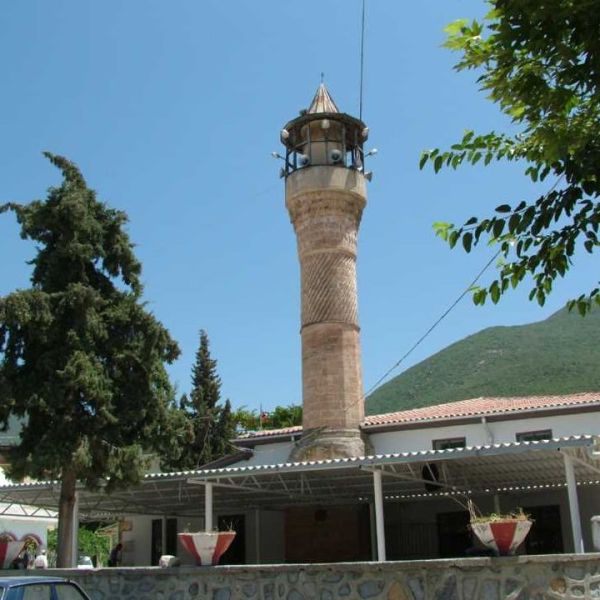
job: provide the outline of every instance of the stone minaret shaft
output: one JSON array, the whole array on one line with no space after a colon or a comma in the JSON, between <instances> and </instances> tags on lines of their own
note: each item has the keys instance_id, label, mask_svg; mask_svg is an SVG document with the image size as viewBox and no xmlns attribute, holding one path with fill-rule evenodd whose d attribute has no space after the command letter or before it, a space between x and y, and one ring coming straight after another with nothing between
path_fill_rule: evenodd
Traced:
<instances>
[{"instance_id":1,"label":"stone minaret shaft","mask_svg":"<svg viewBox=\"0 0 600 600\"><path fill-rule=\"evenodd\" d=\"M293 156L294 166L300 162L301 167L293 168L289 152L285 162L289 169L286 179L286 206L296 233L301 272L301 318L303 405L303 439L291 456L295 459L313 459L364 455L366 451L358 428L364 417L364 410L357 303L356 268L357 235L363 209L366 203L366 189L363 171L362 141L353 145L358 135L366 136L364 124L350 116L340 114L324 86L320 86L308 112L286 126L281 135L294 148L300 148L299 156Z\"/></svg>"}]
</instances>

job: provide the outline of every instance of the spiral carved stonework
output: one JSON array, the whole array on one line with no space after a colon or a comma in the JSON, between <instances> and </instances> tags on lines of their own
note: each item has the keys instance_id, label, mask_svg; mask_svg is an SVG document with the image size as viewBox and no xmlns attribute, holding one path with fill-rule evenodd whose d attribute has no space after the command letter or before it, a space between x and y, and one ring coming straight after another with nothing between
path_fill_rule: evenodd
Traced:
<instances>
[{"instance_id":1,"label":"spiral carved stonework","mask_svg":"<svg viewBox=\"0 0 600 600\"><path fill-rule=\"evenodd\" d=\"M345 254L335 253L319 253L307 257L302 260L302 326L323 322L339 322L358 325L355 258Z\"/></svg>"}]
</instances>

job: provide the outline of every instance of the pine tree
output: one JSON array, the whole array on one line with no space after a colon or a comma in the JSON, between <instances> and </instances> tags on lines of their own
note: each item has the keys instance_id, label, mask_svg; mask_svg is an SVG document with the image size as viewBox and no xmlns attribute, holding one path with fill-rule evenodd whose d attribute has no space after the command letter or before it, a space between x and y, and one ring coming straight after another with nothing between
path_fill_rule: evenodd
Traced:
<instances>
[{"instance_id":1,"label":"pine tree","mask_svg":"<svg viewBox=\"0 0 600 600\"><path fill-rule=\"evenodd\" d=\"M0 298L0 427L13 415L24 419L20 443L9 453L11 478L60 479L58 566L70 566L73 557L71 544L76 484L80 480L91 490L105 485L107 491L139 482L147 463L144 457L172 443L176 436L172 407L173 392L164 365L178 357L179 348L159 321L142 304L141 268L124 227L127 221L125 213L109 208L98 200L75 165L63 157L46 153L46 157L62 171L64 179L60 187L50 188L46 200L21 204L11 203L0 207L0 213L11 211L15 213L23 238L35 241L37 253L32 261L31 287Z\"/></svg>"},{"instance_id":2,"label":"pine tree","mask_svg":"<svg viewBox=\"0 0 600 600\"><path fill-rule=\"evenodd\" d=\"M196 353L195 362L192 369L192 389L189 396L183 395L180 402L180 408L186 416L193 432L192 441L183 448L181 456L178 460L171 461L171 467L186 469L193 469L226 455L230 450L230 440L234 437L235 429L230 403L227 399L224 405L220 405L221 380L217 372L217 361L211 357L208 334L201 329L199 347Z\"/></svg>"}]
</instances>

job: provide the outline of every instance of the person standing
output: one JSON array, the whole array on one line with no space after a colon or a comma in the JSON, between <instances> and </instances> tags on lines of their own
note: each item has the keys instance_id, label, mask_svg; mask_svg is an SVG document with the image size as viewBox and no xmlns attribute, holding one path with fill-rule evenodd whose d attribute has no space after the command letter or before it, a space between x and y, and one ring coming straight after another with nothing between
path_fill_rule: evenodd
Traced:
<instances>
[{"instance_id":1,"label":"person standing","mask_svg":"<svg viewBox=\"0 0 600 600\"><path fill-rule=\"evenodd\" d=\"M35 569L47 569L48 567L48 562L45 549L42 549L39 555L37 555L34 561L34 565L33 565Z\"/></svg>"},{"instance_id":2,"label":"person standing","mask_svg":"<svg viewBox=\"0 0 600 600\"><path fill-rule=\"evenodd\" d=\"M108 562L108 567L116 567L120 565L121 561L122 547L122 543L118 543L111 551L109 555Z\"/></svg>"}]
</instances>

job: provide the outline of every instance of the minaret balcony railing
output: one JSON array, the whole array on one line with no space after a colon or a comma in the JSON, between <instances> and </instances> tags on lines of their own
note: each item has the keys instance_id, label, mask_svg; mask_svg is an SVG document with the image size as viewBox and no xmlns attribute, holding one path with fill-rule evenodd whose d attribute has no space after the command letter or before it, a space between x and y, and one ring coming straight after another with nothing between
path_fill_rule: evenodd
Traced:
<instances>
[{"instance_id":1,"label":"minaret balcony railing","mask_svg":"<svg viewBox=\"0 0 600 600\"><path fill-rule=\"evenodd\" d=\"M366 137L364 124L350 117L342 118L347 115L321 113L317 115L304 115L292 122L282 132L282 139L286 148L283 168L281 173L282 177L287 177L296 171L313 166L326 166L348 168L364 173L365 165L365 154L363 148L363 142Z\"/></svg>"}]
</instances>

